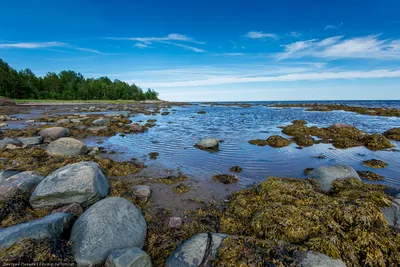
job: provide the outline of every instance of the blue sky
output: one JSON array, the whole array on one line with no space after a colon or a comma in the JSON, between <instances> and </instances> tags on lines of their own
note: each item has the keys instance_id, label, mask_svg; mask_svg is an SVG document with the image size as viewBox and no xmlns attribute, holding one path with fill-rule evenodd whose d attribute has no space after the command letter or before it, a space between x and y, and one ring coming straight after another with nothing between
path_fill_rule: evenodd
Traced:
<instances>
[{"instance_id":1,"label":"blue sky","mask_svg":"<svg viewBox=\"0 0 400 267\"><path fill-rule=\"evenodd\" d=\"M4 0L0 2L0 57L16 69L30 68L38 75L70 69L80 72L86 77L106 76L136 84L145 89L149 87L159 92L162 99L180 101L291 100L394 99L400 99L400 2L396 0L375 1L367 0L307 1L291 0L269 1L265 0L225 1L118 0L114 1L96 0L77 1L17 0L8 1Z\"/></svg>"}]
</instances>

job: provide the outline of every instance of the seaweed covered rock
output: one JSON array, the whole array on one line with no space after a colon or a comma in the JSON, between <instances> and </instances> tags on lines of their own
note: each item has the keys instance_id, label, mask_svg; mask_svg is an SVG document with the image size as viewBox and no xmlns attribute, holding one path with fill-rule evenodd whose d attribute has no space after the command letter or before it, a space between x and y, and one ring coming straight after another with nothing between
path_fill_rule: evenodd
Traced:
<instances>
[{"instance_id":1,"label":"seaweed covered rock","mask_svg":"<svg viewBox=\"0 0 400 267\"><path fill-rule=\"evenodd\" d=\"M44 263L43 265L52 266L60 265L61 261L64 265L75 266L72 251L72 243L65 240L45 238L41 239L31 239L27 238L7 248L0 249L0 258L2 262L6 262L11 266L38 266Z\"/></svg>"},{"instance_id":2,"label":"seaweed covered rock","mask_svg":"<svg viewBox=\"0 0 400 267\"><path fill-rule=\"evenodd\" d=\"M253 266L267 266L266 261L278 266L293 266L293 251L302 251L307 250L322 253L334 259L340 259L348 266L396 266L400 260L400 236L391 229L380 211L378 207L386 207L391 205L391 199L385 192L384 186L363 183L357 179L334 180L330 193L323 193L312 180L283 178L270 178L257 186L234 193L230 198L229 206L223 213L220 222L220 231L229 235L228 239L238 235L242 241L225 243L223 251L220 250L215 266L223 266L227 261L236 266L246 266L251 258L255 264Z\"/></svg>"},{"instance_id":3,"label":"seaweed covered rock","mask_svg":"<svg viewBox=\"0 0 400 267\"><path fill-rule=\"evenodd\" d=\"M212 266L212 261L217 257L219 248L222 244L223 240L228 236L224 234L212 233L202 233L196 235L185 241L169 256L166 262L165 267L190 267L205 266L209 267Z\"/></svg>"},{"instance_id":4,"label":"seaweed covered rock","mask_svg":"<svg viewBox=\"0 0 400 267\"><path fill-rule=\"evenodd\" d=\"M239 166L235 165L237 166L232 166L230 169L231 172L239 173L243 171L243 169Z\"/></svg>"},{"instance_id":5,"label":"seaweed covered rock","mask_svg":"<svg viewBox=\"0 0 400 267\"><path fill-rule=\"evenodd\" d=\"M146 238L147 224L141 212L129 201L123 198L115 197L110 197L102 200L93 205L80 216L73 226L70 239L74 244L74 256L77 263L85 266L102 264L113 250L124 249L130 247L135 247L142 248Z\"/></svg>"},{"instance_id":6,"label":"seaweed covered rock","mask_svg":"<svg viewBox=\"0 0 400 267\"><path fill-rule=\"evenodd\" d=\"M268 144L266 140L256 139L255 140L251 140L248 142L252 145L263 146L269 145Z\"/></svg>"},{"instance_id":7,"label":"seaweed covered rock","mask_svg":"<svg viewBox=\"0 0 400 267\"><path fill-rule=\"evenodd\" d=\"M393 140L400 141L400 128L393 128L383 133L384 136L388 138Z\"/></svg>"},{"instance_id":8,"label":"seaweed covered rock","mask_svg":"<svg viewBox=\"0 0 400 267\"><path fill-rule=\"evenodd\" d=\"M54 213L43 218L36 220L13 226L1 229L0 230L0 248L4 248L12 246L12 245L21 241L26 238L36 239L49 238L58 238L69 226L71 222L72 218L72 214L62 213Z\"/></svg>"},{"instance_id":9,"label":"seaweed covered rock","mask_svg":"<svg viewBox=\"0 0 400 267\"><path fill-rule=\"evenodd\" d=\"M388 165L387 163L381 160L375 159L370 159L372 160L367 160L363 161L363 165L373 168L378 169L386 168Z\"/></svg>"},{"instance_id":10,"label":"seaweed covered rock","mask_svg":"<svg viewBox=\"0 0 400 267\"><path fill-rule=\"evenodd\" d=\"M300 252L296 253L295 257L297 258L297 262L299 267L346 267L345 263L342 260L338 259L334 259L318 252L308 251L306 252Z\"/></svg>"},{"instance_id":11,"label":"seaweed covered rock","mask_svg":"<svg viewBox=\"0 0 400 267\"><path fill-rule=\"evenodd\" d=\"M30 199L30 205L36 209L47 207L54 207L77 203L85 207L92 204L108 195L109 187L109 183L98 164L94 162L81 162L73 164L67 165L55 171L48 176L37 186Z\"/></svg>"},{"instance_id":12,"label":"seaweed covered rock","mask_svg":"<svg viewBox=\"0 0 400 267\"><path fill-rule=\"evenodd\" d=\"M195 144L195 147L203 150L218 151L219 149L219 140L211 138L207 138L209 139L204 139Z\"/></svg>"},{"instance_id":13,"label":"seaweed covered rock","mask_svg":"<svg viewBox=\"0 0 400 267\"><path fill-rule=\"evenodd\" d=\"M270 136L266 141L268 145L275 148L279 148L287 146L290 144L290 141L287 139L278 135L272 135L274 136Z\"/></svg>"},{"instance_id":14,"label":"seaweed covered rock","mask_svg":"<svg viewBox=\"0 0 400 267\"><path fill-rule=\"evenodd\" d=\"M78 140L71 138L60 138L50 143L47 148L47 152L49 155L56 156L72 156L83 155L87 153L88 149L86 145L82 142Z\"/></svg>"},{"instance_id":15,"label":"seaweed covered rock","mask_svg":"<svg viewBox=\"0 0 400 267\"><path fill-rule=\"evenodd\" d=\"M335 165L337 166L322 166L312 171L312 177L316 179L316 181L322 190L326 191L330 191L333 181L338 180L336 179L356 178L360 181L360 178L356 171L351 167L347 166Z\"/></svg>"},{"instance_id":16,"label":"seaweed covered rock","mask_svg":"<svg viewBox=\"0 0 400 267\"><path fill-rule=\"evenodd\" d=\"M372 150L380 150L390 148L394 147L393 146L393 145L385 136L378 134L373 134L375 135L370 135L366 136L363 140L366 147Z\"/></svg>"},{"instance_id":17,"label":"seaweed covered rock","mask_svg":"<svg viewBox=\"0 0 400 267\"><path fill-rule=\"evenodd\" d=\"M111 252L106 261L104 266L107 267L150 267L152 266L150 257L143 251L136 247L124 249L119 250L115 250Z\"/></svg>"},{"instance_id":18,"label":"seaweed covered rock","mask_svg":"<svg viewBox=\"0 0 400 267\"><path fill-rule=\"evenodd\" d=\"M238 182L239 179L238 176L230 174L217 174L219 175L215 175L211 178L215 181L225 184L230 184Z\"/></svg>"},{"instance_id":19,"label":"seaweed covered rock","mask_svg":"<svg viewBox=\"0 0 400 267\"><path fill-rule=\"evenodd\" d=\"M44 138L45 139L51 140L55 140L62 137L67 137L71 134L70 133L69 129L62 127L53 127L49 128L46 128L41 130L38 134Z\"/></svg>"},{"instance_id":20,"label":"seaweed covered rock","mask_svg":"<svg viewBox=\"0 0 400 267\"><path fill-rule=\"evenodd\" d=\"M384 180L384 177L376 173L369 171L357 171L357 172L361 178L365 180L376 181L380 181Z\"/></svg>"},{"instance_id":21,"label":"seaweed covered rock","mask_svg":"<svg viewBox=\"0 0 400 267\"><path fill-rule=\"evenodd\" d=\"M310 135L299 135L294 138L294 140L298 146L301 146L306 147L311 146L316 143L314 138Z\"/></svg>"},{"instance_id":22,"label":"seaweed covered rock","mask_svg":"<svg viewBox=\"0 0 400 267\"><path fill-rule=\"evenodd\" d=\"M29 192L44 179L44 177L35 173L31 171L28 171L16 174L4 179L4 181L0 182L0 200L3 200L13 195L18 191L21 193L25 193Z\"/></svg>"}]
</instances>

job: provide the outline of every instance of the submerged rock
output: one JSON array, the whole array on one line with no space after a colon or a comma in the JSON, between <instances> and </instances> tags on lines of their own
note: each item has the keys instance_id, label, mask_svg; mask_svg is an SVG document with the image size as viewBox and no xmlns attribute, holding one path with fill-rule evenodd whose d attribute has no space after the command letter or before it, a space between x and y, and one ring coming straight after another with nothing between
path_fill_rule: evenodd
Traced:
<instances>
[{"instance_id":1,"label":"submerged rock","mask_svg":"<svg viewBox=\"0 0 400 267\"><path fill-rule=\"evenodd\" d=\"M272 135L274 136L270 136L266 141L268 145L275 148L279 148L287 146L290 144L290 141L287 139L278 135Z\"/></svg>"},{"instance_id":2,"label":"submerged rock","mask_svg":"<svg viewBox=\"0 0 400 267\"><path fill-rule=\"evenodd\" d=\"M108 257L105 263L105 267L150 267L152 266L151 262L151 258L143 251L136 247L132 247L134 248L129 248L125 249L117 250L112 251Z\"/></svg>"},{"instance_id":3,"label":"submerged rock","mask_svg":"<svg viewBox=\"0 0 400 267\"><path fill-rule=\"evenodd\" d=\"M67 137L71 134L70 133L69 129L62 127L53 127L49 128L46 128L38 132L40 133L37 133L45 139L54 140L55 140L62 137Z\"/></svg>"},{"instance_id":4,"label":"submerged rock","mask_svg":"<svg viewBox=\"0 0 400 267\"><path fill-rule=\"evenodd\" d=\"M88 149L86 145L82 142L76 139L65 137L67 138L63 138L57 139L57 140L50 143L47 148L47 152L49 155L56 156L70 156L83 155L87 153Z\"/></svg>"},{"instance_id":5,"label":"submerged rock","mask_svg":"<svg viewBox=\"0 0 400 267\"><path fill-rule=\"evenodd\" d=\"M200 149L205 150L218 151L219 149L219 140L211 138L206 138L208 139L204 139L195 144L195 147Z\"/></svg>"},{"instance_id":6,"label":"submerged rock","mask_svg":"<svg viewBox=\"0 0 400 267\"><path fill-rule=\"evenodd\" d=\"M29 192L38 184L44 179L44 177L35 173L31 171L28 171L16 174L4 179L0 184L0 200L3 200L13 195L18 191L22 193L26 193Z\"/></svg>"},{"instance_id":7,"label":"submerged rock","mask_svg":"<svg viewBox=\"0 0 400 267\"><path fill-rule=\"evenodd\" d=\"M335 259L331 258L324 254L318 252L308 251L306 252L297 252L295 256L297 258L297 262L299 267L346 267L345 263L341 260L339 259Z\"/></svg>"},{"instance_id":8,"label":"submerged rock","mask_svg":"<svg viewBox=\"0 0 400 267\"><path fill-rule=\"evenodd\" d=\"M210 267L213 259L217 257L219 247L221 246L223 241L228 235L216 233L202 233L196 235L185 241L168 257L166 262L165 267L196 267L200 266Z\"/></svg>"},{"instance_id":9,"label":"submerged rock","mask_svg":"<svg viewBox=\"0 0 400 267\"><path fill-rule=\"evenodd\" d=\"M219 174L212 177L213 180L224 184L230 184L238 182L239 178L235 175L229 174Z\"/></svg>"},{"instance_id":10,"label":"submerged rock","mask_svg":"<svg viewBox=\"0 0 400 267\"><path fill-rule=\"evenodd\" d=\"M139 210L129 201L123 198L112 197L100 201L93 205L80 216L73 226L70 239L74 244L74 254L77 264L84 266L102 264L113 250L124 249L130 247L135 247L142 248L146 239L147 225L143 216Z\"/></svg>"},{"instance_id":11,"label":"submerged rock","mask_svg":"<svg viewBox=\"0 0 400 267\"><path fill-rule=\"evenodd\" d=\"M234 166L230 168L231 173L232 172L239 173L243 171L243 169L239 166Z\"/></svg>"},{"instance_id":12,"label":"submerged rock","mask_svg":"<svg viewBox=\"0 0 400 267\"><path fill-rule=\"evenodd\" d=\"M360 178L356 171L351 167L347 166L337 165L333 166L323 166L316 169L312 171L312 177L315 178L321 189L325 191L329 191L331 188L333 181L338 180L336 179L356 178L360 181Z\"/></svg>"},{"instance_id":13,"label":"submerged rock","mask_svg":"<svg viewBox=\"0 0 400 267\"><path fill-rule=\"evenodd\" d=\"M370 171L357 171L357 172L362 179L367 180L376 181L380 181L384 180L384 177L380 175Z\"/></svg>"},{"instance_id":14,"label":"submerged rock","mask_svg":"<svg viewBox=\"0 0 400 267\"><path fill-rule=\"evenodd\" d=\"M12 246L12 245L21 241L26 238L34 239L53 238L59 238L62 233L68 228L72 219L72 215L65 213L54 213L43 218L36 220L1 229L0 230L0 248L4 248Z\"/></svg>"},{"instance_id":15,"label":"submerged rock","mask_svg":"<svg viewBox=\"0 0 400 267\"><path fill-rule=\"evenodd\" d=\"M48 176L37 186L30 199L30 204L34 209L49 207L55 207L75 203L81 204L82 206L86 207L107 196L109 189L109 183L98 164L94 162L80 162L73 164L67 165L55 171Z\"/></svg>"}]
</instances>

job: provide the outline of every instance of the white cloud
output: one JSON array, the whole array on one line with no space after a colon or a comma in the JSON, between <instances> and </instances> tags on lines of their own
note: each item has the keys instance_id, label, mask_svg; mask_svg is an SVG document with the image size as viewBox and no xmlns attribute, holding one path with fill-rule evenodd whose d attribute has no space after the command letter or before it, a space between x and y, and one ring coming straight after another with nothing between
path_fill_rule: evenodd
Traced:
<instances>
[{"instance_id":1,"label":"white cloud","mask_svg":"<svg viewBox=\"0 0 400 267\"><path fill-rule=\"evenodd\" d=\"M179 47L185 48L186 49L191 50L198 53L204 53L205 51L201 49L191 46L177 43L170 42L164 41L159 41L159 43L162 43L172 45Z\"/></svg>"},{"instance_id":2,"label":"white cloud","mask_svg":"<svg viewBox=\"0 0 400 267\"><path fill-rule=\"evenodd\" d=\"M222 53L222 55L229 56L242 56L246 54L244 53Z\"/></svg>"},{"instance_id":3,"label":"white cloud","mask_svg":"<svg viewBox=\"0 0 400 267\"><path fill-rule=\"evenodd\" d=\"M82 51L91 53L100 54L104 55L106 53L103 53L97 50L87 48L79 47L66 43L62 42L58 42L52 41L54 42L34 42L12 43L4 43L0 44L0 49L31 49L36 49L57 48L65 48L69 49ZM61 52L65 52L63 51L58 51ZM56 51L58 50L53 50Z\"/></svg>"},{"instance_id":4,"label":"white cloud","mask_svg":"<svg viewBox=\"0 0 400 267\"><path fill-rule=\"evenodd\" d=\"M146 48L154 42L162 43L176 46L191 50L199 53L204 52L206 52L202 49L187 45L178 43L175 42L177 41L182 42L186 42L198 44L205 44L204 42L198 41L190 37L180 34L174 33L172 33L168 35L163 37L137 37L123 38L109 37L105 39L115 40L119 40L136 41L141 42L134 45L135 46L139 48ZM174 42L169 42L171 41L176 41Z\"/></svg>"},{"instance_id":5,"label":"white cloud","mask_svg":"<svg viewBox=\"0 0 400 267\"><path fill-rule=\"evenodd\" d=\"M252 39L260 39L271 38L275 38L278 37L274 34L270 33L265 33L261 31L260 32L256 31L250 31L244 36Z\"/></svg>"},{"instance_id":6,"label":"white cloud","mask_svg":"<svg viewBox=\"0 0 400 267\"><path fill-rule=\"evenodd\" d=\"M301 37L302 34L300 32L296 32L294 31L290 33L290 37L291 36L296 38Z\"/></svg>"},{"instance_id":7,"label":"white cloud","mask_svg":"<svg viewBox=\"0 0 400 267\"><path fill-rule=\"evenodd\" d=\"M336 26L337 25L326 25L324 29L327 30L333 30L337 29L343 25L343 22L341 23L340 24Z\"/></svg>"},{"instance_id":8,"label":"white cloud","mask_svg":"<svg viewBox=\"0 0 400 267\"><path fill-rule=\"evenodd\" d=\"M144 48L149 48L150 46L143 43L137 43L132 46L143 49Z\"/></svg>"},{"instance_id":9,"label":"white cloud","mask_svg":"<svg viewBox=\"0 0 400 267\"><path fill-rule=\"evenodd\" d=\"M314 39L310 40L297 42L283 46L285 51L276 55L276 58L280 60L291 58L313 57L322 58L331 58L335 59L342 58L360 58L375 59L396 60L400 59L400 40L379 39L379 35L370 35L368 36L358 37L345 39L344 36L335 36L321 40Z\"/></svg>"},{"instance_id":10,"label":"white cloud","mask_svg":"<svg viewBox=\"0 0 400 267\"><path fill-rule=\"evenodd\" d=\"M384 78L400 78L400 69L380 69L382 70L360 71L337 71L305 72L282 74L284 75L270 76L257 76L235 75L210 76L202 79L198 79L174 81L163 82L141 81L140 83L146 86L153 88L176 87L208 86L226 84L248 83L271 82L286 82L309 81L329 80L340 79L361 79Z\"/></svg>"},{"instance_id":11,"label":"white cloud","mask_svg":"<svg viewBox=\"0 0 400 267\"><path fill-rule=\"evenodd\" d=\"M48 48L55 47L61 47L69 45L67 43L57 42L31 42L29 43L9 43L0 44L0 48L11 48L30 49Z\"/></svg>"}]
</instances>

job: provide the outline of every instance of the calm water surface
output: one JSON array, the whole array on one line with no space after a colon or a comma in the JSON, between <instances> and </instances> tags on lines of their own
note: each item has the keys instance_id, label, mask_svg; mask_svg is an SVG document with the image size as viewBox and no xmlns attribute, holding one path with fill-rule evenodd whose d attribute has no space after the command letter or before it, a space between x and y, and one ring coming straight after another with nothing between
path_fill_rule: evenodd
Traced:
<instances>
[{"instance_id":1,"label":"calm water surface","mask_svg":"<svg viewBox=\"0 0 400 267\"><path fill-rule=\"evenodd\" d=\"M247 108L232 106L215 106L205 104L190 106L169 108L170 114L166 116L140 115L130 118L135 122L151 119L157 119L157 126L150 129L147 133L112 137L106 140L103 145L123 153L121 158L128 159L133 157L145 161L146 165L180 170L189 175L198 179L209 179L214 175L220 173L229 173L229 168L235 165L243 167L243 172L239 174L240 184L244 186L259 182L269 176L292 177L304 177L303 169L307 167L316 167L324 165L341 164L349 165L358 170L371 170L386 177L384 183L391 186L400 187L400 152L388 151L371 151L363 147L344 149L336 149L329 144L321 144L299 150L295 144L282 148L260 147L251 145L247 142L252 139L265 139L272 135L279 134L283 135L279 126L290 124L292 120L301 119L308 121L309 125L316 125L320 127L326 127L336 123L347 123L369 133L381 133L393 127L400 127L400 118L370 116L341 111L325 112L309 112L302 108L281 109L257 105ZM201 139L210 137L225 140L221 143L219 152L212 153L196 149L192 146ZM390 164L387 168L380 170L371 169L362 165L361 161L372 158L380 159ZM387 106L396 107L400 106L398 101L390 102L368 101L370 102L357 102L353 105L380 106ZM160 152L158 160L148 160L148 152ZM325 155L326 159L317 159L312 156L321 154ZM201 110L205 110L208 114L196 114ZM399 150L399 142L393 142ZM98 145L94 142L88 145Z\"/></svg>"}]
</instances>

